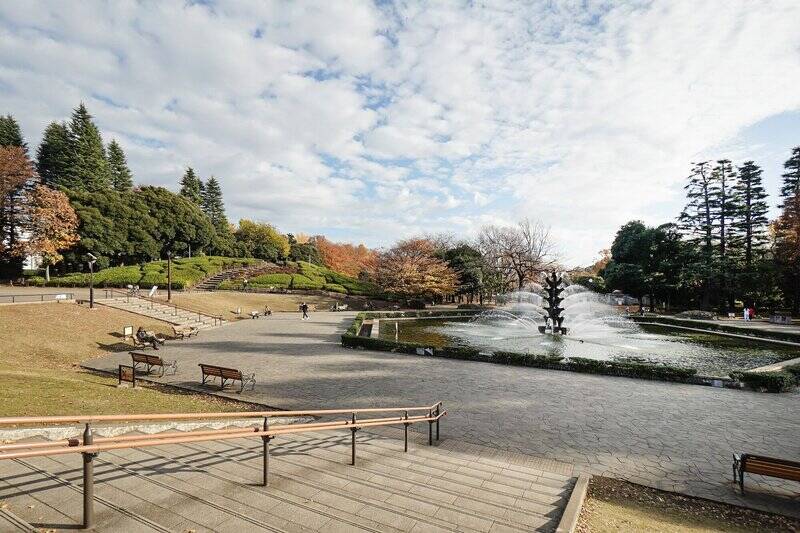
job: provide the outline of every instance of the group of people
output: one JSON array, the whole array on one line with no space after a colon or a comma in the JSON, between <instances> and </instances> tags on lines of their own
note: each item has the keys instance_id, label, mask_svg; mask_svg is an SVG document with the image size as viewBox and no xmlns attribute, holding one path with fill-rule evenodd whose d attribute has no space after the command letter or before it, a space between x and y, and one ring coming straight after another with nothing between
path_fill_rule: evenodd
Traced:
<instances>
[{"instance_id":1,"label":"group of people","mask_svg":"<svg viewBox=\"0 0 800 533\"><path fill-rule=\"evenodd\" d=\"M745 306L743 310L743 317L745 321L749 321L752 320L755 316L756 311L753 305L749 307Z\"/></svg>"}]
</instances>

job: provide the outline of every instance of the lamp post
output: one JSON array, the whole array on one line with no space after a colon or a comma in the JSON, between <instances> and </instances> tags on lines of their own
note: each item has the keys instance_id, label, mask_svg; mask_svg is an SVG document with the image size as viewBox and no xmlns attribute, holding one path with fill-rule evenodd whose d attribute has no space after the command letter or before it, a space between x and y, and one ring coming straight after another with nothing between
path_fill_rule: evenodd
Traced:
<instances>
[{"instance_id":1,"label":"lamp post","mask_svg":"<svg viewBox=\"0 0 800 533\"><path fill-rule=\"evenodd\" d=\"M89 297L89 305L90 309L94 309L94 302L93 279L93 267L97 259L92 253L88 253L89 259L88 264L90 272Z\"/></svg>"},{"instance_id":2,"label":"lamp post","mask_svg":"<svg viewBox=\"0 0 800 533\"><path fill-rule=\"evenodd\" d=\"M171 302L171 257L172 253L171 251L167 251L168 263L167 275L168 281L168 288L167 286L168 294L168 299L167 297L168 302Z\"/></svg>"}]
</instances>

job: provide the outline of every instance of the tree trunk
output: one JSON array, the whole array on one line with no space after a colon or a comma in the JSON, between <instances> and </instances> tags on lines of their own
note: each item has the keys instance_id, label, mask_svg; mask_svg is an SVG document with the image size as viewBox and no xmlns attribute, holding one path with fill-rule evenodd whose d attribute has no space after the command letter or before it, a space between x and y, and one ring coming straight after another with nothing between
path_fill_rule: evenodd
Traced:
<instances>
[{"instance_id":1,"label":"tree trunk","mask_svg":"<svg viewBox=\"0 0 800 533\"><path fill-rule=\"evenodd\" d=\"M47 264L45 266L45 277L46 281L50 282L50 266L51 265Z\"/></svg>"}]
</instances>

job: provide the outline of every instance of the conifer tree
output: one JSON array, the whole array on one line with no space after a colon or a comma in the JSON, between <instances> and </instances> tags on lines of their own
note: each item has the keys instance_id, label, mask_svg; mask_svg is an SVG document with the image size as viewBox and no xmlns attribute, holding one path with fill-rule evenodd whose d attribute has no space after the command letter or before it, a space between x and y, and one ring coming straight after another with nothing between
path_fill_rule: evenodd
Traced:
<instances>
[{"instance_id":1,"label":"conifer tree","mask_svg":"<svg viewBox=\"0 0 800 533\"><path fill-rule=\"evenodd\" d=\"M733 188L736 181L736 175L730 160L718 160L712 171L712 184L711 188L712 198L711 206L716 229L715 236L718 247L719 282L720 294L720 309L726 311L733 307L733 301L732 282L736 242L732 237L732 223L738 207Z\"/></svg>"},{"instance_id":2,"label":"conifer tree","mask_svg":"<svg viewBox=\"0 0 800 533\"><path fill-rule=\"evenodd\" d=\"M108 145L108 162L113 188L118 191L128 191L132 189L133 185L133 181L132 174L127 164L127 160L123 150L114 138Z\"/></svg>"},{"instance_id":3,"label":"conifer tree","mask_svg":"<svg viewBox=\"0 0 800 533\"><path fill-rule=\"evenodd\" d=\"M44 132L42 140L37 151L37 169L41 179L44 184L54 188L61 186L72 189L76 188L79 184L76 174L75 156L68 127L66 123L51 122Z\"/></svg>"},{"instance_id":4,"label":"conifer tree","mask_svg":"<svg viewBox=\"0 0 800 533\"><path fill-rule=\"evenodd\" d=\"M80 187L90 191L100 190L110 188L111 180L108 163L101 135L91 116L82 102L73 112L70 124L70 136L75 155L75 173Z\"/></svg>"},{"instance_id":5,"label":"conifer tree","mask_svg":"<svg viewBox=\"0 0 800 533\"><path fill-rule=\"evenodd\" d=\"M783 181L780 196L784 200L780 207L785 207L787 201L800 194L800 145L793 148L791 156L784 164L784 168L786 172L782 175Z\"/></svg>"},{"instance_id":6,"label":"conifer tree","mask_svg":"<svg viewBox=\"0 0 800 533\"><path fill-rule=\"evenodd\" d=\"M12 115L8 114L5 116L0 116L0 146L14 146L22 148L26 155L28 154L28 147L22 135L21 129L19 125Z\"/></svg>"},{"instance_id":7,"label":"conifer tree","mask_svg":"<svg viewBox=\"0 0 800 533\"><path fill-rule=\"evenodd\" d=\"M733 189L736 199L736 208L733 225L737 243L741 248L745 270L749 272L753 264L755 254L764 247L768 240L768 227L769 221L767 217L768 205L766 201L767 195L762 184L762 169L752 161L747 161L738 168L738 180Z\"/></svg>"},{"instance_id":8,"label":"conifer tree","mask_svg":"<svg viewBox=\"0 0 800 533\"><path fill-rule=\"evenodd\" d=\"M200 207L203 203L203 186L202 182L191 167L188 167L180 181L181 187L179 194Z\"/></svg>"},{"instance_id":9,"label":"conifer tree","mask_svg":"<svg viewBox=\"0 0 800 533\"><path fill-rule=\"evenodd\" d=\"M205 184L203 192L202 203L202 208L210 220L215 229L220 233L229 231L229 225L225 215L224 206L221 188L217 179L212 175Z\"/></svg>"},{"instance_id":10,"label":"conifer tree","mask_svg":"<svg viewBox=\"0 0 800 533\"><path fill-rule=\"evenodd\" d=\"M697 279L702 286L702 308L709 308L711 285L714 268L714 215L713 210L714 198L710 165L708 161L695 163L685 186L687 203L678 219L678 226L687 238L689 242L699 249L698 262L687 267L691 277Z\"/></svg>"}]
</instances>

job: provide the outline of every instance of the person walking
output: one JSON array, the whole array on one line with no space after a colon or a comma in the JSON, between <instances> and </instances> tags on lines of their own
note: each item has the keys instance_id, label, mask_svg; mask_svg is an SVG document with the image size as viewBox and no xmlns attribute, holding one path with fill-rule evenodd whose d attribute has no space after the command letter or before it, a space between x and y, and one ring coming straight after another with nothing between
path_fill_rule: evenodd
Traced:
<instances>
[{"instance_id":1,"label":"person walking","mask_svg":"<svg viewBox=\"0 0 800 533\"><path fill-rule=\"evenodd\" d=\"M309 318L308 312L309 308L310 307L304 302L300 305L300 309L302 313L302 320L308 320Z\"/></svg>"},{"instance_id":2,"label":"person walking","mask_svg":"<svg viewBox=\"0 0 800 533\"><path fill-rule=\"evenodd\" d=\"M743 317L744 321L749 321L750 319L750 311L749 307L745 306L743 310Z\"/></svg>"}]
</instances>

